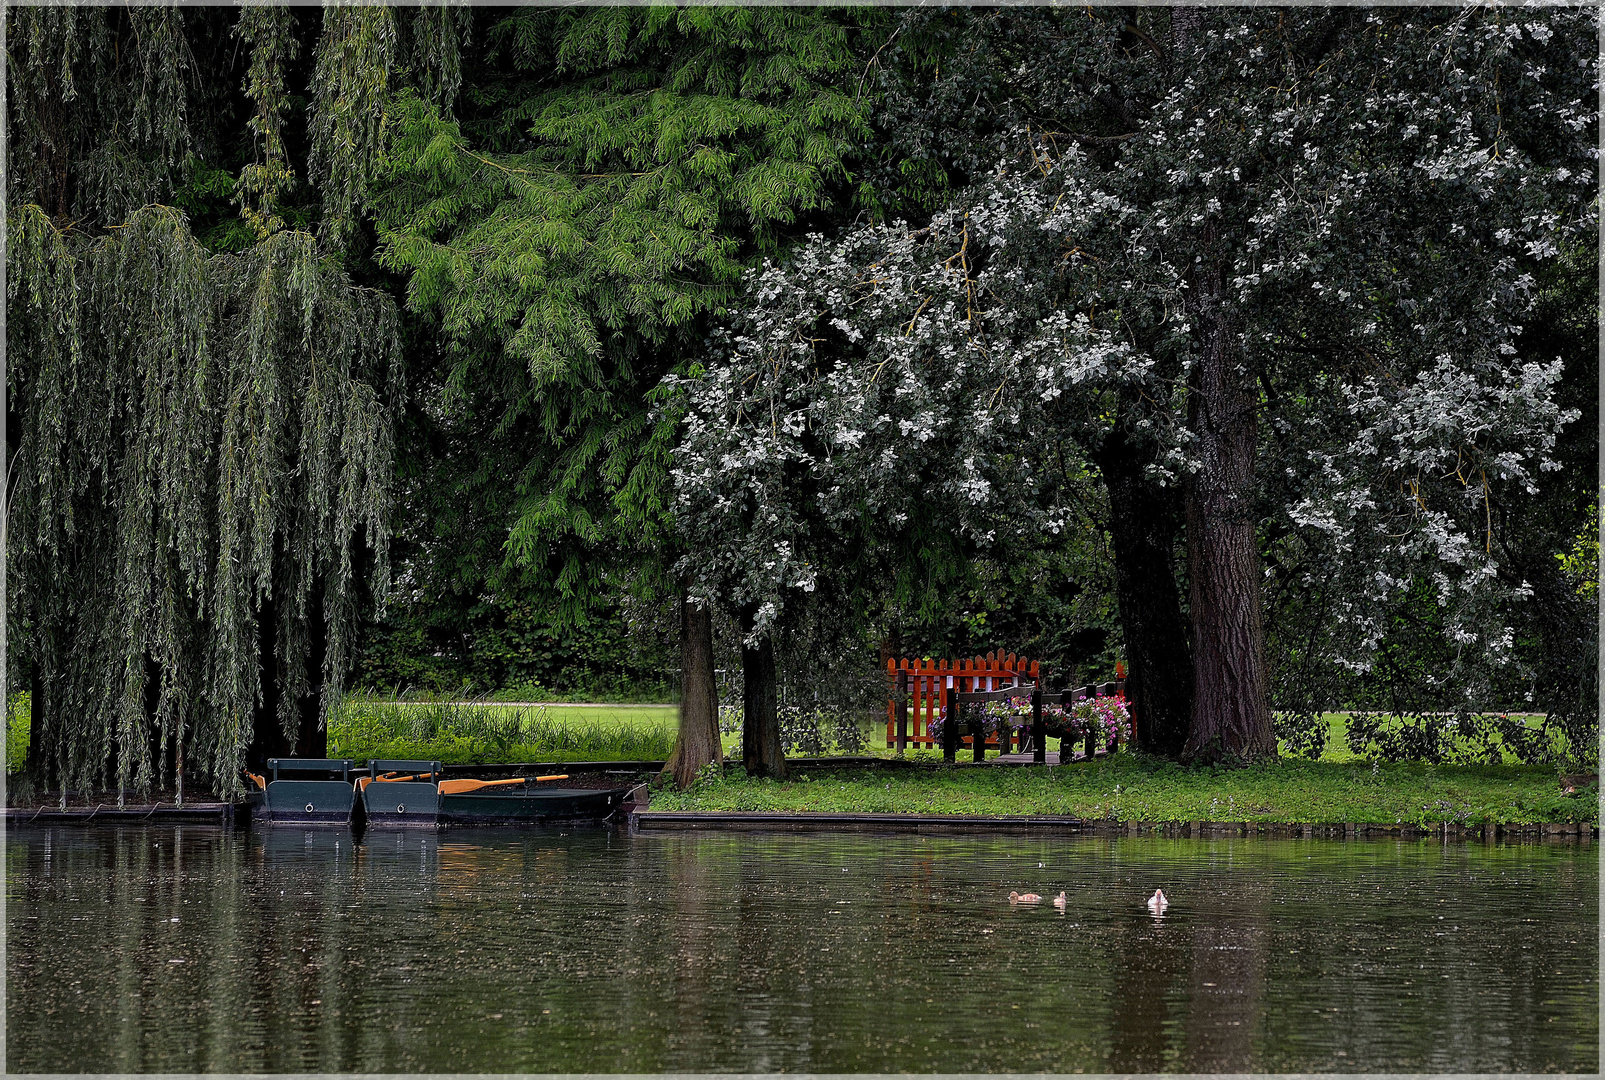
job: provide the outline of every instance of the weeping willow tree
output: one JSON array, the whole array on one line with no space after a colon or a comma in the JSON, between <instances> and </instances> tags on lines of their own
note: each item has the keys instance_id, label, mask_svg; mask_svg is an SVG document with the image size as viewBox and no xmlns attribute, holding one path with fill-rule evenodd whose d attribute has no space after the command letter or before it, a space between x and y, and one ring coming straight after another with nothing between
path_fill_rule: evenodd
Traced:
<instances>
[{"instance_id":1,"label":"weeping willow tree","mask_svg":"<svg viewBox=\"0 0 1605 1080\"><path fill-rule=\"evenodd\" d=\"M358 286L345 268L353 230L351 168L363 173L379 137L367 99L390 57L371 43L395 24L392 12L329 9L320 27L287 9L246 9L231 28L220 11L127 8L19 10L7 30L12 130L7 295L10 532L7 541L8 674L25 674L33 705L27 780L36 787L142 789L200 783L229 794L239 789L241 764L275 753L323 754L327 708L341 689L359 613L386 593L393 436L404 371L397 304L383 291ZM182 178L196 175L197 155L231 143L255 147L231 194L255 241L232 253L207 250L171 199ZM315 38L315 71L305 120L289 112L291 60ZM319 202L280 214L297 183L291 143L309 143ZM220 78L242 88L233 101L213 101ZM285 224L324 218L324 237ZM223 68L230 38L247 69ZM286 120L304 123L310 138L290 138Z\"/></svg>"},{"instance_id":2,"label":"weeping willow tree","mask_svg":"<svg viewBox=\"0 0 1605 1080\"><path fill-rule=\"evenodd\" d=\"M171 208L148 206L112 235L83 243L55 228L37 207L24 206L10 219L8 345L22 425L11 528L12 624L28 630L37 706L30 757L38 780L72 787L181 785L187 768L211 786L231 788L251 742L266 658L271 658L278 724L292 746L303 732L297 707L317 682L324 698L339 691L360 596L359 569L383 591L394 404L402 369L396 308L386 295L354 286L305 233L280 231L242 255L207 255Z\"/></svg>"}]
</instances>

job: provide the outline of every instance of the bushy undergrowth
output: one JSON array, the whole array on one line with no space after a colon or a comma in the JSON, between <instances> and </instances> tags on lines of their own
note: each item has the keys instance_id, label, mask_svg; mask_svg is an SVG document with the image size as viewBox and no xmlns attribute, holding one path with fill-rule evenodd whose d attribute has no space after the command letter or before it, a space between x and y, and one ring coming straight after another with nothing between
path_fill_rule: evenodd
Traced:
<instances>
[{"instance_id":1,"label":"bushy undergrowth","mask_svg":"<svg viewBox=\"0 0 1605 1080\"><path fill-rule=\"evenodd\" d=\"M861 719L850 709L821 706L803 707L785 704L777 709L782 751L787 756L820 756L828 754L854 755L864 753L870 746L870 738ZM726 705L719 708L720 734L737 736L731 753L736 760L742 756L743 707Z\"/></svg>"},{"instance_id":2,"label":"bushy undergrowth","mask_svg":"<svg viewBox=\"0 0 1605 1080\"><path fill-rule=\"evenodd\" d=\"M1514 763L1560 767L1592 767L1597 763L1598 746L1552 724L1548 717L1499 713L1421 713L1398 715L1375 711L1355 711L1344 715L1342 741L1353 755L1370 760L1464 765ZM1317 760L1330 748L1332 729L1328 714L1307 715L1289 712L1275 715L1277 734L1287 755Z\"/></svg>"},{"instance_id":3,"label":"bushy undergrowth","mask_svg":"<svg viewBox=\"0 0 1605 1080\"><path fill-rule=\"evenodd\" d=\"M370 757L433 759L448 763L587 760L663 760L674 747L676 728L672 718L663 722L621 723L599 718L577 720L553 716L544 706L516 708L480 701L465 702L443 701L402 702L374 696L351 695L342 701L330 722L329 753L358 759Z\"/></svg>"},{"instance_id":4,"label":"bushy undergrowth","mask_svg":"<svg viewBox=\"0 0 1605 1080\"><path fill-rule=\"evenodd\" d=\"M11 695L7 702L6 751L6 773L13 774L20 772L26 763L30 737L30 695L26 693Z\"/></svg>"},{"instance_id":5,"label":"bushy undergrowth","mask_svg":"<svg viewBox=\"0 0 1605 1080\"><path fill-rule=\"evenodd\" d=\"M685 793L668 790L653 795L652 809L815 811L986 814L1058 814L1090 819L1129 821L1304 822L1313 823L1533 823L1598 821L1598 804L1592 788L1565 795L1552 770L1527 766L1454 766L1422 764L1343 763L1284 760L1246 768L1189 768L1139 755L1122 753L1092 762L1054 768L977 766L799 772L789 781L749 780L738 767L708 767Z\"/></svg>"}]
</instances>

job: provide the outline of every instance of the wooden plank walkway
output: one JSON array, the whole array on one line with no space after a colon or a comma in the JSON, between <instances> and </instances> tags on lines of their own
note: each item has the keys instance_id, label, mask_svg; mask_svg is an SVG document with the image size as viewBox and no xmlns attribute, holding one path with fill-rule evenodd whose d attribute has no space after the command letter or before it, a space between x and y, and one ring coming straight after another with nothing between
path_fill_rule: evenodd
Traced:
<instances>
[{"instance_id":1,"label":"wooden plank walkway","mask_svg":"<svg viewBox=\"0 0 1605 1080\"><path fill-rule=\"evenodd\" d=\"M92 806L70 806L66 808L51 804L34 807L7 807L5 813L8 826L108 823L123 824L174 824L229 825L248 819L248 809L245 803L207 802L193 802L181 807L172 804L126 805L120 809L114 804Z\"/></svg>"},{"instance_id":2,"label":"wooden plank walkway","mask_svg":"<svg viewBox=\"0 0 1605 1080\"><path fill-rule=\"evenodd\" d=\"M1034 753L1028 750L1020 753L1003 754L986 760L986 764L1011 765L1035 765ZM1048 750L1045 763L1050 766L1061 764L1058 750ZM1086 761L1084 749L1075 749L1073 762ZM1106 751L1099 749L1094 754L1095 758L1106 757Z\"/></svg>"}]
</instances>

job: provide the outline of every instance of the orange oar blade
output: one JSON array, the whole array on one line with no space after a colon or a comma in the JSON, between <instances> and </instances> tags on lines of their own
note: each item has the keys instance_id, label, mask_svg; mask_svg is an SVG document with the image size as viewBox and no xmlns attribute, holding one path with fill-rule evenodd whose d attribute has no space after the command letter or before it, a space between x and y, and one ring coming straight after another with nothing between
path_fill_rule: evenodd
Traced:
<instances>
[{"instance_id":1,"label":"orange oar blade","mask_svg":"<svg viewBox=\"0 0 1605 1080\"><path fill-rule=\"evenodd\" d=\"M485 781L470 779L462 779L441 781L438 786L438 790L441 795L474 791L486 787L525 783L525 778L521 777L507 779L492 781Z\"/></svg>"},{"instance_id":2,"label":"orange oar blade","mask_svg":"<svg viewBox=\"0 0 1605 1080\"><path fill-rule=\"evenodd\" d=\"M490 781L463 779L441 781L438 785L438 791L440 795L471 792L486 787L519 784L531 781L537 782L542 781L568 779L568 773L528 778L520 777Z\"/></svg>"}]
</instances>

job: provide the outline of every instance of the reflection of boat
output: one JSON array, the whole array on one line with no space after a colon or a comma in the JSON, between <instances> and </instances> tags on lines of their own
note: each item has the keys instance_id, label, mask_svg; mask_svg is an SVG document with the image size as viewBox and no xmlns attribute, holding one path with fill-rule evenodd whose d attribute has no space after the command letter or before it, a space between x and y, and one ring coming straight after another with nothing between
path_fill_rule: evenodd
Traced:
<instances>
[{"instance_id":1,"label":"reflection of boat","mask_svg":"<svg viewBox=\"0 0 1605 1080\"><path fill-rule=\"evenodd\" d=\"M306 825L349 825L356 796L351 776L353 761L338 759L314 759L270 758L267 763L268 778L254 777L260 796L261 816L270 823ZM281 774L290 774L296 778L281 778Z\"/></svg>"},{"instance_id":2,"label":"reflection of boat","mask_svg":"<svg viewBox=\"0 0 1605 1080\"><path fill-rule=\"evenodd\" d=\"M437 822L439 795L437 787L442 766L438 761L374 759L369 761L368 774L357 781L369 825L378 827L389 826L434 826Z\"/></svg>"},{"instance_id":3,"label":"reflection of boat","mask_svg":"<svg viewBox=\"0 0 1605 1080\"><path fill-rule=\"evenodd\" d=\"M447 781L440 784L439 821L443 824L520 824L550 820L599 819L611 814L622 804L630 788L591 789L538 786L534 778L523 778L523 786L515 788L509 784L492 783L480 784L471 790L453 790L453 786L471 782Z\"/></svg>"}]
</instances>

